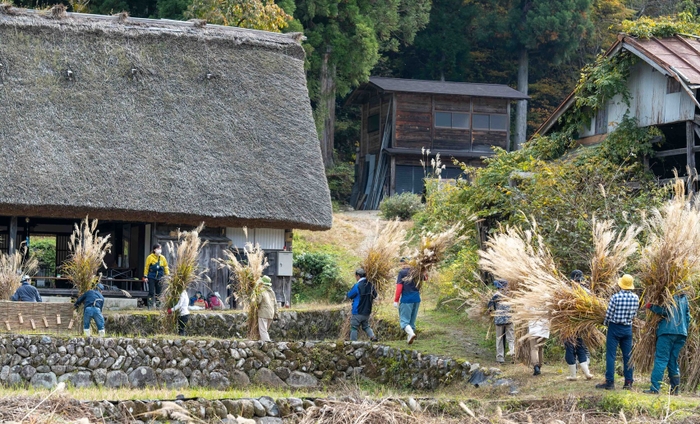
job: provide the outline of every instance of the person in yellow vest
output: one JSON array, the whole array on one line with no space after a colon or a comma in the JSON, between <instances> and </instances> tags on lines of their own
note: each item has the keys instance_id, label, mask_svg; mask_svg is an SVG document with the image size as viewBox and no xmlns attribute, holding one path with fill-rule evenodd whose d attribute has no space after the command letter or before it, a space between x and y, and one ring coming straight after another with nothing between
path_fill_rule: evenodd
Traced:
<instances>
[{"instance_id":1,"label":"person in yellow vest","mask_svg":"<svg viewBox=\"0 0 700 424\"><path fill-rule=\"evenodd\" d=\"M170 273L169 270L167 260L162 254L162 246L157 243L153 245L152 253L146 259L144 270L144 281L148 281L148 289L149 295L147 300L149 308L153 306L160 295L162 290L162 279Z\"/></svg>"}]
</instances>

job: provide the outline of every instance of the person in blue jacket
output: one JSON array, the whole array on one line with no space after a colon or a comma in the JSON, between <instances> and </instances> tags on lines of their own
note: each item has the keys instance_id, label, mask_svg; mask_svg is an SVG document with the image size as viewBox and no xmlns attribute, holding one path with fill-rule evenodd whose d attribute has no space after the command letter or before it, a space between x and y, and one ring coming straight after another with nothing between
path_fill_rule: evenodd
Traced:
<instances>
[{"instance_id":1,"label":"person in blue jacket","mask_svg":"<svg viewBox=\"0 0 700 424\"><path fill-rule=\"evenodd\" d=\"M36 302L42 302L42 299L38 291L35 287L31 285L31 279L28 275L24 275L21 279L21 285L11 297L11 301Z\"/></svg>"},{"instance_id":2,"label":"person in blue jacket","mask_svg":"<svg viewBox=\"0 0 700 424\"><path fill-rule=\"evenodd\" d=\"M657 329L657 338L653 371L650 378L651 382L650 389L643 392L649 394L659 394L660 384L664 374L664 370L668 369L670 384L670 393L675 395L679 393L680 379L680 369L678 363L678 358L681 350L685 344L690 323L690 315L688 301L685 294L681 293L674 296L674 305L665 308L649 303L645 305L647 309L662 317Z\"/></svg>"},{"instance_id":3,"label":"person in blue jacket","mask_svg":"<svg viewBox=\"0 0 700 424\"><path fill-rule=\"evenodd\" d=\"M347 294L348 298L353 300L351 323L350 340L355 341L358 336L358 328L361 326L372 342L377 342L378 340L375 335L369 324L369 320L372 310L373 301L377 298L377 292L372 283L367 280L365 270L360 268L356 270L355 275L357 282Z\"/></svg>"},{"instance_id":4,"label":"person in blue jacket","mask_svg":"<svg viewBox=\"0 0 700 424\"><path fill-rule=\"evenodd\" d=\"M104 298L101 292L105 287L101 284L97 284L96 289L89 290L79 297L73 306L77 310L81 304L84 304L83 324L84 334L87 338L91 335L90 322L94 320L98 330L99 336L102 337L105 335L105 327L104 318L102 314L102 310L104 305Z\"/></svg>"},{"instance_id":5,"label":"person in blue jacket","mask_svg":"<svg viewBox=\"0 0 700 424\"><path fill-rule=\"evenodd\" d=\"M411 267L409 262L409 258L404 257L400 260L402 267L397 276L396 288L394 302L394 307L399 310L400 328L405 331L407 335L407 343L412 344L416 337L415 331L416 327L416 320L421 300L420 293L414 278L411 278Z\"/></svg>"}]
</instances>

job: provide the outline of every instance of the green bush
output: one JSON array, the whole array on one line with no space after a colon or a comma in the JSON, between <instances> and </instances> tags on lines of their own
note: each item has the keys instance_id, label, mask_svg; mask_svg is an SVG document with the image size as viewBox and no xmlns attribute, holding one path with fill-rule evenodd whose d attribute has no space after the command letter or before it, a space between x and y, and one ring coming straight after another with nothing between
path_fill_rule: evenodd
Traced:
<instances>
[{"instance_id":1,"label":"green bush","mask_svg":"<svg viewBox=\"0 0 700 424\"><path fill-rule=\"evenodd\" d=\"M334 303L338 303L343 301L350 286L341 279L341 273L337 258L333 255L325 253L302 253L294 256L294 274L293 293L298 302L313 301L326 301Z\"/></svg>"},{"instance_id":2,"label":"green bush","mask_svg":"<svg viewBox=\"0 0 700 424\"><path fill-rule=\"evenodd\" d=\"M354 165L350 162L339 162L334 166L326 170L326 175L332 200L341 202L342 203L348 203L351 195L354 182Z\"/></svg>"},{"instance_id":3,"label":"green bush","mask_svg":"<svg viewBox=\"0 0 700 424\"><path fill-rule=\"evenodd\" d=\"M393 219L397 218L403 221L410 220L413 216L415 214L423 209L420 196L409 192L406 192L401 194L392 196L384 199L381 203L379 207L382 217L386 219Z\"/></svg>"}]
</instances>

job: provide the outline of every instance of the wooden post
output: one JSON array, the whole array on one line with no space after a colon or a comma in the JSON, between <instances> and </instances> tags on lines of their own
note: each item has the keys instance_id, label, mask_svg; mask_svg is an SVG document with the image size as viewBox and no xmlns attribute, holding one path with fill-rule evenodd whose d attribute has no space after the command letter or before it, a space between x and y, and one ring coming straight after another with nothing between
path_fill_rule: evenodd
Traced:
<instances>
[{"instance_id":1,"label":"wooden post","mask_svg":"<svg viewBox=\"0 0 700 424\"><path fill-rule=\"evenodd\" d=\"M397 97L396 93L392 93L391 98L392 112L391 110L392 116L392 126L391 137L388 144L388 147L396 147L394 141L396 137L397 107Z\"/></svg>"},{"instance_id":2,"label":"wooden post","mask_svg":"<svg viewBox=\"0 0 700 424\"><path fill-rule=\"evenodd\" d=\"M17 233L17 216L12 216L10 220L9 235L9 243L8 254L13 255L17 247L16 245Z\"/></svg>"},{"instance_id":3,"label":"wooden post","mask_svg":"<svg viewBox=\"0 0 700 424\"><path fill-rule=\"evenodd\" d=\"M695 155L694 148L694 140L695 136L694 131L694 125L693 121L686 121L686 139L687 165L688 169L689 177L694 177L696 173ZM689 193L694 193L694 184L691 179L691 181L687 188Z\"/></svg>"},{"instance_id":4,"label":"wooden post","mask_svg":"<svg viewBox=\"0 0 700 424\"><path fill-rule=\"evenodd\" d=\"M390 190L389 195L392 196L395 194L396 178L395 174L396 172L396 160L395 156L392 155L390 159Z\"/></svg>"}]
</instances>

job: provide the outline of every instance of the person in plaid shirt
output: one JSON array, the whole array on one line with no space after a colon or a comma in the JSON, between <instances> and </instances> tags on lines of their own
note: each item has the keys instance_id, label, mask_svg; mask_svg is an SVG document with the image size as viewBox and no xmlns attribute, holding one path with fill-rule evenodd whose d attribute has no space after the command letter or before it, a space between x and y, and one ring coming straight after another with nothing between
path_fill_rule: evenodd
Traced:
<instances>
[{"instance_id":1,"label":"person in plaid shirt","mask_svg":"<svg viewBox=\"0 0 700 424\"><path fill-rule=\"evenodd\" d=\"M631 390L633 382L633 368L630 360L633 342L632 337L632 323L639 307L639 297L630 290L634 290L634 280L631 275L625 274L617 282L621 290L613 295L610 299L604 323L608 327L606 341L606 382L596 385L597 389L614 390L615 362L618 344L622 352L625 383L623 389Z\"/></svg>"}]
</instances>

